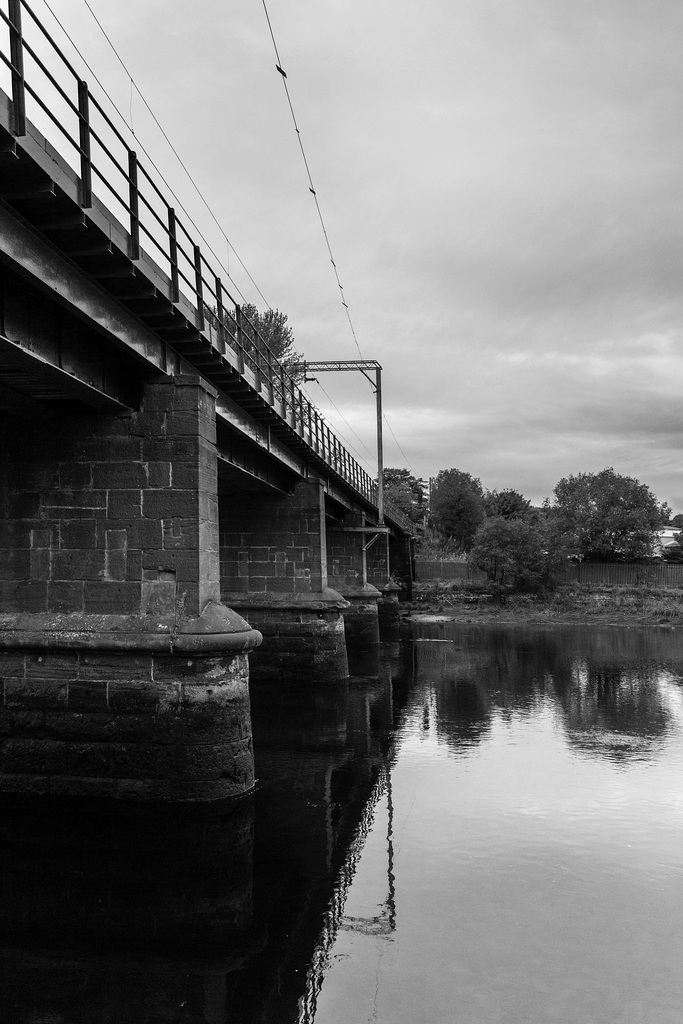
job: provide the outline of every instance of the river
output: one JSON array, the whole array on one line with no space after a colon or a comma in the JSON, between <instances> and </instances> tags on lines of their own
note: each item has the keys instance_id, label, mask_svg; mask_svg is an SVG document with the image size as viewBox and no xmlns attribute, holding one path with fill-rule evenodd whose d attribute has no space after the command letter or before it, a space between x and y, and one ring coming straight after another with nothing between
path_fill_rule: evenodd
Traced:
<instances>
[{"instance_id":1,"label":"river","mask_svg":"<svg viewBox=\"0 0 683 1024\"><path fill-rule=\"evenodd\" d=\"M257 1024L414 1024L681 1024L683 1008L683 634L666 628L498 627L436 623L409 627L399 643L354 661L356 677L323 689L283 684L251 687L258 788L229 815L201 817L32 803L5 802L0 827L0 1017L7 1024Z\"/></svg>"}]
</instances>

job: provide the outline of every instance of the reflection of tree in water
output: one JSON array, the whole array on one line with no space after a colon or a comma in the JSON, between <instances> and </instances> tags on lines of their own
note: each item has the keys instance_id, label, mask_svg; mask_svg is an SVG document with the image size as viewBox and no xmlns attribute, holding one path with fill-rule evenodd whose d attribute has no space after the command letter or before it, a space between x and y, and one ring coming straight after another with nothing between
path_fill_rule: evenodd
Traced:
<instances>
[{"instance_id":1,"label":"reflection of tree in water","mask_svg":"<svg viewBox=\"0 0 683 1024\"><path fill-rule=\"evenodd\" d=\"M461 649L449 644L415 644L415 681L421 706L422 730L426 732L435 728L439 739L456 748L479 742L490 730L490 700L485 683L476 672L474 665Z\"/></svg>"},{"instance_id":2,"label":"reflection of tree in water","mask_svg":"<svg viewBox=\"0 0 683 1024\"><path fill-rule=\"evenodd\" d=\"M575 665L574 674L574 685L560 696L566 720L567 733L571 743L584 751L608 756L612 759L625 760L633 756L641 756L656 746L669 727L670 713L665 704L661 685L662 671L658 666L644 664L634 667L587 659L584 663Z\"/></svg>"},{"instance_id":3,"label":"reflection of tree in water","mask_svg":"<svg viewBox=\"0 0 683 1024\"><path fill-rule=\"evenodd\" d=\"M542 701L551 701L563 718L571 744L589 752L616 758L642 757L668 730L670 718L664 683L666 673L683 676L683 639L674 633L649 630L621 630L584 627L542 628L485 628L452 625L437 636L448 643L416 643L415 677L428 726L434 727L440 739L455 748L481 741L489 732L492 716L529 715Z\"/></svg>"}]
</instances>

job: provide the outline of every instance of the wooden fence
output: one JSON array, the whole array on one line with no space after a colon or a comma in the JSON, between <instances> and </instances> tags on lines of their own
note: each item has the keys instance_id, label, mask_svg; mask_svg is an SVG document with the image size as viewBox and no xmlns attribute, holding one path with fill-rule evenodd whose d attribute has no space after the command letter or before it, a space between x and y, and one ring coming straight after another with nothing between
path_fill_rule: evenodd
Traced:
<instances>
[{"instance_id":1,"label":"wooden fence","mask_svg":"<svg viewBox=\"0 0 683 1024\"><path fill-rule=\"evenodd\" d=\"M625 564L621 563L579 563L567 567L560 577L561 582L573 582L621 586L683 587L683 565L664 563ZM481 571L473 569L465 562L430 560L417 558L415 564L417 581L422 582L438 580L449 581L459 580L473 582L481 582L487 579Z\"/></svg>"}]
</instances>

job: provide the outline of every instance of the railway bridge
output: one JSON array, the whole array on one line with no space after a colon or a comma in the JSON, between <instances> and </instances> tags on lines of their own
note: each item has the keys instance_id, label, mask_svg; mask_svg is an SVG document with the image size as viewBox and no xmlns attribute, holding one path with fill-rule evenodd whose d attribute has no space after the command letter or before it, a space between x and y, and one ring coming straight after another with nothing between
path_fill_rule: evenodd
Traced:
<instances>
[{"instance_id":1,"label":"railway bridge","mask_svg":"<svg viewBox=\"0 0 683 1024\"><path fill-rule=\"evenodd\" d=\"M375 481L359 466L245 317L165 191L24 0L4 0L0 15L0 694L0 791L187 802L221 801L248 792L254 781L248 689L248 676L318 679L321 686L348 675L347 642L373 647L396 608L396 578L411 586L411 526L399 511L382 505Z\"/></svg>"}]
</instances>

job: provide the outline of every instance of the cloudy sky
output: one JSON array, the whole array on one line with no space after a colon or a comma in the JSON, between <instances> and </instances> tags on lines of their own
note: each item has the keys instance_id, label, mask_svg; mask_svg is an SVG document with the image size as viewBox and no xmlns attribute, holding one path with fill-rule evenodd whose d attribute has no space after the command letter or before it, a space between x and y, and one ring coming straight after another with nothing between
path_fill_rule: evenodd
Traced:
<instances>
[{"instance_id":1,"label":"cloudy sky","mask_svg":"<svg viewBox=\"0 0 683 1024\"><path fill-rule=\"evenodd\" d=\"M269 14L320 205L362 356L382 362L387 420L385 463L427 477L452 466L470 471L489 488L515 487L537 502L566 474L612 467L645 482L677 511L683 510L682 324L683 8L679 0L280 0L268 0ZM334 277L273 51L262 0L88 0L136 83L134 89L83 0L62 0L54 10L203 230L245 299L286 311L300 350L310 359L351 359L359 356ZM326 374L308 386L312 398L349 445L369 463L374 444L374 399L362 376ZM147 113L138 87L171 139L234 249L229 247ZM51 22L43 0L34 5Z\"/></svg>"}]
</instances>

